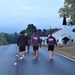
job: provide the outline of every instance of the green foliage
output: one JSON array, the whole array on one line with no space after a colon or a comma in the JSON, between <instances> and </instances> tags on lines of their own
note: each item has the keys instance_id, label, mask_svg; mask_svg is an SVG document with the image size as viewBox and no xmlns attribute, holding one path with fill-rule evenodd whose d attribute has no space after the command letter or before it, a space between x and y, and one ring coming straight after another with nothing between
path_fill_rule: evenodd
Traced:
<instances>
[{"instance_id":1,"label":"green foliage","mask_svg":"<svg viewBox=\"0 0 75 75\"><path fill-rule=\"evenodd\" d=\"M63 17L65 15L68 19L68 25L72 25L70 26L75 25L75 0L65 0L64 3L64 7L59 9L59 13L58 11L60 17Z\"/></svg>"},{"instance_id":2,"label":"green foliage","mask_svg":"<svg viewBox=\"0 0 75 75\"><path fill-rule=\"evenodd\" d=\"M37 30L38 34L41 36L48 36L46 35L50 34L51 31L51 33L57 30L59 29L47 29L49 30L45 29L41 30L42 29L37 29L36 26L35 26L32 24L28 24L27 28L25 29L27 30L23 30L20 32L27 33L30 39L30 37L31 37L35 30ZM0 33L0 44L5 44L16 43L17 41L18 35L20 35L16 32L12 34L2 33Z\"/></svg>"},{"instance_id":3,"label":"green foliage","mask_svg":"<svg viewBox=\"0 0 75 75\"><path fill-rule=\"evenodd\" d=\"M21 32L25 33L26 31L27 30L22 30Z\"/></svg>"},{"instance_id":4,"label":"green foliage","mask_svg":"<svg viewBox=\"0 0 75 75\"><path fill-rule=\"evenodd\" d=\"M31 38L31 35L35 32L33 31L37 30L35 26L32 24L28 24L28 28L27 26L26 31L29 35Z\"/></svg>"},{"instance_id":5,"label":"green foliage","mask_svg":"<svg viewBox=\"0 0 75 75\"><path fill-rule=\"evenodd\" d=\"M0 44L6 44L9 43L7 44L12 43L16 43L17 41L18 34L16 32L12 34L2 33L0 33Z\"/></svg>"},{"instance_id":6,"label":"green foliage","mask_svg":"<svg viewBox=\"0 0 75 75\"><path fill-rule=\"evenodd\" d=\"M5 35L4 37L4 33L0 33L0 44L6 44L7 41Z\"/></svg>"},{"instance_id":7,"label":"green foliage","mask_svg":"<svg viewBox=\"0 0 75 75\"><path fill-rule=\"evenodd\" d=\"M37 31L39 35L42 35L42 31L43 30L39 29Z\"/></svg>"},{"instance_id":8,"label":"green foliage","mask_svg":"<svg viewBox=\"0 0 75 75\"><path fill-rule=\"evenodd\" d=\"M28 25L26 29L27 30L22 30L21 32L27 33L30 38L31 36L34 32L36 29L37 31L36 26L33 25L35 24L28 24Z\"/></svg>"},{"instance_id":9,"label":"green foliage","mask_svg":"<svg viewBox=\"0 0 75 75\"><path fill-rule=\"evenodd\" d=\"M37 30L38 34L41 36L47 36L47 35L56 31L60 29L58 29L54 28L56 29L51 29L51 28L47 30L48 29L43 29L43 30L35 28L37 27L33 25L35 24L28 24L28 25L26 29L27 30L23 30L20 32L27 33L30 39L30 37L31 37L35 30Z\"/></svg>"}]
</instances>

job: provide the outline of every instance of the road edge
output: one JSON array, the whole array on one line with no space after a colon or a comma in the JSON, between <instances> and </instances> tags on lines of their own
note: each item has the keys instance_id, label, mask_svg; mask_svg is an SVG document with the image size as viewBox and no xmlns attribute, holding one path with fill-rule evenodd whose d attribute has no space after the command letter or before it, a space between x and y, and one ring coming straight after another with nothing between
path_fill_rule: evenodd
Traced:
<instances>
[{"instance_id":1,"label":"road edge","mask_svg":"<svg viewBox=\"0 0 75 75\"><path fill-rule=\"evenodd\" d=\"M58 55L66 58L75 62L75 60L71 58L61 54L54 52L54 53Z\"/></svg>"}]
</instances>

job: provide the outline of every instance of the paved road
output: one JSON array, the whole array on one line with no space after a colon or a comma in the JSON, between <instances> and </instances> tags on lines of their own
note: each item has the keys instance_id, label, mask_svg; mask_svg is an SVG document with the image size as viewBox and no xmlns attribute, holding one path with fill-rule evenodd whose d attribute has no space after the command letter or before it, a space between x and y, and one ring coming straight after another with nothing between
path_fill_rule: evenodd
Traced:
<instances>
[{"instance_id":1,"label":"paved road","mask_svg":"<svg viewBox=\"0 0 75 75\"><path fill-rule=\"evenodd\" d=\"M55 54L54 56L54 60L49 60L49 56L48 51L42 48L39 49L39 58L38 60L34 60L33 58L33 54L32 47L30 48L30 52L28 53L26 53L25 58L25 60L20 60L20 59L19 55L17 58L16 54L20 55L19 54L18 49L16 45L14 44L10 45L2 46L0 46L0 75L75 75L75 62L60 56ZM14 62L17 62L18 64L19 65L14 65Z\"/></svg>"}]
</instances>

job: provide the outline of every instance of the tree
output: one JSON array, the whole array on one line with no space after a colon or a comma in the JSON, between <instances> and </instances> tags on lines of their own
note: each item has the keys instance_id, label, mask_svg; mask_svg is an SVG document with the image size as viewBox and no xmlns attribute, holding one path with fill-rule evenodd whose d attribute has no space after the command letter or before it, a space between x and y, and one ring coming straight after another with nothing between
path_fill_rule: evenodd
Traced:
<instances>
[{"instance_id":1,"label":"tree","mask_svg":"<svg viewBox=\"0 0 75 75\"><path fill-rule=\"evenodd\" d=\"M42 35L42 31L43 30L39 29L37 31L39 35Z\"/></svg>"},{"instance_id":2,"label":"tree","mask_svg":"<svg viewBox=\"0 0 75 75\"><path fill-rule=\"evenodd\" d=\"M21 32L25 33L26 31L27 30L22 30Z\"/></svg>"},{"instance_id":3,"label":"tree","mask_svg":"<svg viewBox=\"0 0 75 75\"><path fill-rule=\"evenodd\" d=\"M43 29L42 33L43 35L47 35L46 32L48 31L45 29Z\"/></svg>"},{"instance_id":4,"label":"tree","mask_svg":"<svg viewBox=\"0 0 75 75\"><path fill-rule=\"evenodd\" d=\"M21 31L21 32L26 33L28 34L29 38L30 38L35 30L37 30L36 26L33 25L35 24L28 24L27 28L26 29Z\"/></svg>"},{"instance_id":5,"label":"tree","mask_svg":"<svg viewBox=\"0 0 75 75\"><path fill-rule=\"evenodd\" d=\"M12 43L17 43L17 41L18 35L16 31L13 35L12 33L12 41L11 39Z\"/></svg>"},{"instance_id":6,"label":"tree","mask_svg":"<svg viewBox=\"0 0 75 75\"><path fill-rule=\"evenodd\" d=\"M27 27L25 32L28 33L29 37L31 37L31 36L36 29L37 31L36 26L33 25L35 24L28 24L28 27Z\"/></svg>"},{"instance_id":7,"label":"tree","mask_svg":"<svg viewBox=\"0 0 75 75\"><path fill-rule=\"evenodd\" d=\"M16 31L15 33L11 34L9 34L5 33L4 36L6 39L7 43L16 43L17 42L18 34Z\"/></svg>"},{"instance_id":8,"label":"tree","mask_svg":"<svg viewBox=\"0 0 75 75\"><path fill-rule=\"evenodd\" d=\"M7 40L6 41L5 33L0 33L0 44L6 44Z\"/></svg>"},{"instance_id":9,"label":"tree","mask_svg":"<svg viewBox=\"0 0 75 75\"><path fill-rule=\"evenodd\" d=\"M63 17L65 14L66 18L68 18L68 25L72 25L71 26L75 25L75 0L65 0L64 3L64 7L59 9L59 13L58 11L60 17Z\"/></svg>"}]
</instances>

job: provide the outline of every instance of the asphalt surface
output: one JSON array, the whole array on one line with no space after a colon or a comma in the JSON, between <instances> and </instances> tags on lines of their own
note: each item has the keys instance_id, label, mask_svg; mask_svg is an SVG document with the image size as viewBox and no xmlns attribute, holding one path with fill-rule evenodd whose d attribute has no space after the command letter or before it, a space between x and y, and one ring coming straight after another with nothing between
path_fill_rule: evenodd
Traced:
<instances>
[{"instance_id":1,"label":"asphalt surface","mask_svg":"<svg viewBox=\"0 0 75 75\"><path fill-rule=\"evenodd\" d=\"M10 45L2 46L0 46L0 75L75 75L75 61L73 61L63 57L56 54L54 54L54 58L53 60L49 60L49 55L48 51L42 48L39 49L39 55L38 60L34 60L33 57L33 51L31 46L30 49L29 53L26 53L25 55L25 59L23 60L21 60L19 54L18 50L17 45L13 44ZM14 63L17 63L17 65L14 65ZM16 56L17 55L19 56Z\"/></svg>"}]
</instances>

